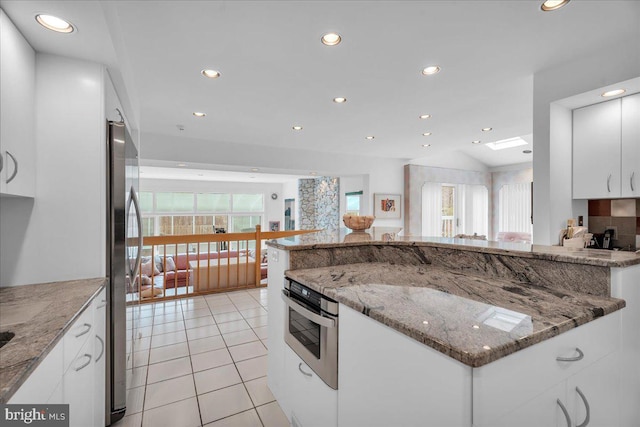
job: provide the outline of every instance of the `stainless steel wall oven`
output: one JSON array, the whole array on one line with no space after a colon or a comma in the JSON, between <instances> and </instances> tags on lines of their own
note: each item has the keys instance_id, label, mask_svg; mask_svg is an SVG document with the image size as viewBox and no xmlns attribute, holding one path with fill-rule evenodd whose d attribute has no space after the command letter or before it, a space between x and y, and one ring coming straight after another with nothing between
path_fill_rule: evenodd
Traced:
<instances>
[{"instance_id":1,"label":"stainless steel wall oven","mask_svg":"<svg viewBox=\"0 0 640 427\"><path fill-rule=\"evenodd\" d=\"M282 297L286 305L285 322L285 341L294 352L332 389L338 389L338 303L331 299L291 279L285 278L285 282ZM303 373L308 375L302 368L302 364L298 367Z\"/></svg>"}]
</instances>

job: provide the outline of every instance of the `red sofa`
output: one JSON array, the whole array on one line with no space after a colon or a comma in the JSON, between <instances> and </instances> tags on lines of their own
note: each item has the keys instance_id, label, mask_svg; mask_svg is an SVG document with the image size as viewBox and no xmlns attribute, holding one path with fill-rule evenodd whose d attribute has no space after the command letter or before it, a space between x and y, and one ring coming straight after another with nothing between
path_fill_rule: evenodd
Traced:
<instances>
[{"instance_id":1,"label":"red sofa","mask_svg":"<svg viewBox=\"0 0 640 427\"><path fill-rule=\"evenodd\" d=\"M189 266L189 261L225 258L234 258L238 257L238 251L219 251L221 252L179 254L177 255L164 257L160 256L156 256L155 263L158 273L154 273L152 278L155 286L164 288L183 287L188 283L188 276L193 273ZM267 275L266 252L262 258L261 269L261 279L265 279ZM246 256L246 251L240 251L240 257ZM249 258L253 259L252 254L253 251L249 251Z\"/></svg>"}]
</instances>

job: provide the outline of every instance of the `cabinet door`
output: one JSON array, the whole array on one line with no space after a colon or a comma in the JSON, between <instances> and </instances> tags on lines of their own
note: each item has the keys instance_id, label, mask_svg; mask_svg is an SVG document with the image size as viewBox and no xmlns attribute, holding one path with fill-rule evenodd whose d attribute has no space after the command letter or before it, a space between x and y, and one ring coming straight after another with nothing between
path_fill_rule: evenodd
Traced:
<instances>
[{"instance_id":1,"label":"cabinet door","mask_svg":"<svg viewBox=\"0 0 640 427\"><path fill-rule=\"evenodd\" d=\"M618 363L619 353L616 352L598 361L567 380L567 398L572 419L576 425L581 425L589 418L589 427L614 427L620 425L619 393L620 387L619 367Z\"/></svg>"},{"instance_id":2,"label":"cabinet door","mask_svg":"<svg viewBox=\"0 0 640 427\"><path fill-rule=\"evenodd\" d=\"M95 356L92 362L93 366L94 384L93 392L94 396L93 415L94 419L93 426L105 426L105 412L106 408L105 404L106 370L105 340L106 326L106 291L104 288L96 298L93 303L95 307L94 314L94 327L95 325L94 336Z\"/></svg>"},{"instance_id":3,"label":"cabinet door","mask_svg":"<svg viewBox=\"0 0 640 427\"><path fill-rule=\"evenodd\" d=\"M34 123L35 111L35 52L3 11L0 10L0 94L0 153L2 157L3 166L0 175L0 193L9 195L34 197L35 193L35 127Z\"/></svg>"},{"instance_id":4,"label":"cabinet door","mask_svg":"<svg viewBox=\"0 0 640 427\"><path fill-rule=\"evenodd\" d=\"M618 99L573 110L573 199L606 198L620 197L620 160L621 150L620 146L621 130L620 124L621 116L621 101Z\"/></svg>"},{"instance_id":5,"label":"cabinet door","mask_svg":"<svg viewBox=\"0 0 640 427\"><path fill-rule=\"evenodd\" d=\"M289 347L285 345L285 375L287 399L291 408L286 415L293 425L297 425L301 427L336 427L338 423L338 392L325 384Z\"/></svg>"},{"instance_id":6,"label":"cabinet door","mask_svg":"<svg viewBox=\"0 0 640 427\"><path fill-rule=\"evenodd\" d=\"M640 197L640 93L622 98L622 134L621 138L622 142L622 171L621 175L622 197Z\"/></svg>"},{"instance_id":7,"label":"cabinet door","mask_svg":"<svg viewBox=\"0 0 640 427\"><path fill-rule=\"evenodd\" d=\"M69 413L70 427L85 427L94 425L93 413L94 399L94 379L93 358L94 340L92 339L86 341L78 353L65 373L63 379L63 399L65 403L69 404Z\"/></svg>"},{"instance_id":8,"label":"cabinet door","mask_svg":"<svg viewBox=\"0 0 640 427\"><path fill-rule=\"evenodd\" d=\"M284 396L284 349L286 345L284 342L284 325L285 307L281 297L284 281L284 272L288 267L288 252L271 247L268 250L268 298L269 302L268 319L268 385L273 394L280 403L283 411L288 412L287 402Z\"/></svg>"},{"instance_id":9,"label":"cabinet door","mask_svg":"<svg viewBox=\"0 0 640 427\"><path fill-rule=\"evenodd\" d=\"M482 424L477 427L538 427L542 426L549 427L573 427L568 421L558 402L559 400L568 412L569 411L566 397L566 381L561 383L543 393L515 410L496 420L491 421L490 424L482 425Z\"/></svg>"}]
</instances>

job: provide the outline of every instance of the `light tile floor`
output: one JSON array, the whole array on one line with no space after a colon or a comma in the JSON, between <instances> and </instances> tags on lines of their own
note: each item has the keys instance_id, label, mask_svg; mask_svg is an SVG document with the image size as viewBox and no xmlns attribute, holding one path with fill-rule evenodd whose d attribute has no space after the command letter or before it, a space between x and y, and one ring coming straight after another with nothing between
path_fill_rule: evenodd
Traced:
<instances>
[{"instance_id":1,"label":"light tile floor","mask_svg":"<svg viewBox=\"0 0 640 427\"><path fill-rule=\"evenodd\" d=\"M267 289L256 289L142 305L127 308L128 335L132 335L134 322L142 338L135 341L133 355L129 363L127 381L127 416L113 426L121 427L288 427L289 423L267 385Z\"/></svg>"}]
</instances>

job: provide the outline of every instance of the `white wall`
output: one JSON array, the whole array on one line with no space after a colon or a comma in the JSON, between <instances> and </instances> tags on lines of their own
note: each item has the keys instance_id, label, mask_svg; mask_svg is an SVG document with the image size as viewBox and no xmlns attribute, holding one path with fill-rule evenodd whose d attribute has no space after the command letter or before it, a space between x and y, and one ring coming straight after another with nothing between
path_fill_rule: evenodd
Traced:
<instances>
[{"instance_id":1,"label":"white wall","mask_svg":"<svg viewBox=\"0 0 640 427\"><path fill-rule=\"evenodd\" d=\"M276 183L247 183L217 182L186 180L176 180L146 179L142 176L140 180L139 190L144 191L209 192L232 193L264 193L265 213L261 230L266 231L268 226L269 221L280 221L280 229L284 231L284 198L283 185ZM270 196L275 192L279 197L274 201Z\"/></svg>"},{"instance_id":2,"label":"white wall","mask_svg":"<svg viewBox=\"0 0 640 427\"><path fill-rule=\"evenodd\" d=\"M534 76L534 107L533 120L534 150L533 154L534 174L534 229L533 236L535 244L554 244L557 240L558 232L566 223L567 218L575 218L579 215L586 215L586 202L582 201L572 202L571 153L571 133L570 110L554 103L559 100L640 76L640 50L638 46L640 28L636 30L637 36L612 44L587 57L578 58L564 64L537 72Z\"/></svg>"},{"instance_id":3,"label":"white wall","mask_svg":"<svg viewBox=\"0 0 640 427\"><path fill-rule=\"evenodd\" d=\"M3 199L0 207L1 227L0 249L2 257L0 284L6 286L105 276L106 219L105 172L106 166L104 94L105 67L98 64L50 55L36 54L36 167L37 171L36 194L33 201Z\"/></svg>"},{"instance_id":4,"label":"white wall","mask_svg":"<svg viewBox=\"0 0 640 427\"><path fill-rule=\"evenodd\" d=\"M229 165L256 168L294 175L308 176L311 171L317 172L317 176L362 176L363 203L363 214L373 214L373 193L403 194L404 182L403 166L407 161L402 159L389 159L365 156L353 156L307 150L293 150L247 144L233 144L217 141L188 138L177 135L142 134L142 158L146 161L158 160L194 164L201 163L217 165ZM373 226L403 227L403 216L398 220L376 220ZM285 198L297 198L297 182L295 193Z\"/></svg>"}]
</instances>

